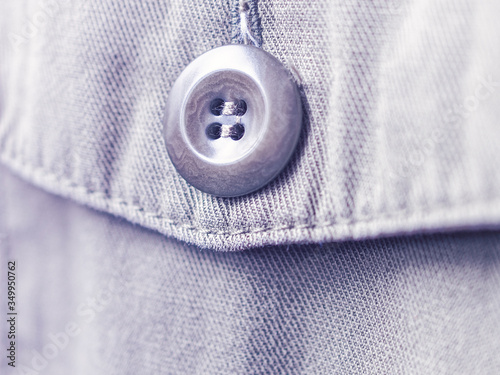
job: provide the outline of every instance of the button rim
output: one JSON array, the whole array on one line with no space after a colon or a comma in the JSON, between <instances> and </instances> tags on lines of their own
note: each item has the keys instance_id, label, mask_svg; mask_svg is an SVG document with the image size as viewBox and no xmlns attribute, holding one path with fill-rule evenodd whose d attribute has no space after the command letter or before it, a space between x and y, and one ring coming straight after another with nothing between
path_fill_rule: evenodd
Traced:
<instances>
[{"instance_id":1,"label":"button rim","mask_svg":"<svg viewBox=\"0 0 500 375\"><path fill-rule=\"evenodd\" d=\"M185 67L173 85L167 100L165 114L163 120L164 129L163 133L169 157L178 173L190 184L203 192L220 197L235 197L249 194L265 186L279 174L287 164L298 143L302 121L302 105L298 89L291 75L280 61L262 49L248 45L233 44L215 48L202 54ZM182 131L184 114L191 93L202 79L216 72L228 70L228 68L242 73L252 79L263 96L264 107L264 130L255 143L242 157L229 163L213 162L208 158L202 158L189 144ZM269 98L274 92L283 100L272 105L275 112L271 113ZM274 145L275 153L269 151Z\"/></svg>"}]
</instances>

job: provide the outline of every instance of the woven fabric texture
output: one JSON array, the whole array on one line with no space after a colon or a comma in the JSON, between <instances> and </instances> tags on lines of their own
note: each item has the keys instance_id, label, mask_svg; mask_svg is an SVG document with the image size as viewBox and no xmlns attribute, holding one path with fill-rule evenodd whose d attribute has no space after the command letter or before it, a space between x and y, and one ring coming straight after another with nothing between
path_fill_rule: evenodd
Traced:
<instances>
[{"instance_id":1,"label":"woven fabric texture","mask_svg":"<svg viewBox=\"0 0 500 375\"><path fill-rule=\"evenodd\" d=\"M496 375L500 370L500 232L484 232L441 235L428 235L316 245L269 247L240 252L203 251L110 215L98 212L37 189L0 168L0 261L16 260L18 271L19 340L17 350L17 369L31 369L34 357L40 375L231 374L434 374ZM78 326L78 334L65 341L62 333L71 322ZM7 324L0 324L0 342L5 343ZM59 340L63 349L50 350L53 340ZM6 288L0 288L0 299L6 301ZM0 356L0 368L6 368L6 356ZM36 354L51 357L44 363Z\"/></svg>"},{"instance_id":2,"label":"woven fabric texture","mask_svg":"<svg viewBox=\"0 0 500 375\"><path fill-rule=\"evenodd\" d=\"M500 125L499 24L500 3L495 1L435 0L360 1L356 0L264 0L251 2L252 21L260 19L260 28L252 24L250 30L261 32L262 48L281 60L292 72L300 87L305 115L300 144L289 165L274 181L259 191L244 197L225 199L209 196L191 187L176 172L167 155L162 134L162 118L170 88L184 67L202 52L238 40L237 1L202 0L184 1L104 1L20 0L0 3L0 160L24 178L45 189L165 234L207 248L230 251L265 245L340 240L458 228L496 226L500 221Z\"/></svg>"}]
</instances>

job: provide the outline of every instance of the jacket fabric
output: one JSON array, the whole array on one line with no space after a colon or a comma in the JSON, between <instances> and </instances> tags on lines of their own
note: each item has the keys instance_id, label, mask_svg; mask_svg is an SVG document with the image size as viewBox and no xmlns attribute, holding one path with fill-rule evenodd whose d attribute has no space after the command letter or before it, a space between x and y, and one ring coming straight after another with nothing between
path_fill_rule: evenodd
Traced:
<instances>
[{"instance_id":1,"label":"jacket fabric","mask_svg":"<svg viewBox=\"0 0 500 375\"><path fill-rule=\"evenodd\" d=\"M25 374L496 374L500 372L500 155L500 125L499 22L500 3L492 1L438 0L355 1L248 0L248 24L242 23L241 0L115 1L20 0L0 3L0 251L3 281L8 260L18 263L18 329L16 369L9 366L5 355L0 361L2 373ZM230 43L248 43L247 32L254 44L275 56L290 70L300 91L304 116L300 142L288 166L275 180L255 193L236 198L218 198L198 191L183 180L169 160L165 146L162 121L171 86L187 64L205 51ZM1 345L8 348L7 325L0 325ZM6 288L0 288L0 300L7 301Z\"/></svg>"}]
</instances>

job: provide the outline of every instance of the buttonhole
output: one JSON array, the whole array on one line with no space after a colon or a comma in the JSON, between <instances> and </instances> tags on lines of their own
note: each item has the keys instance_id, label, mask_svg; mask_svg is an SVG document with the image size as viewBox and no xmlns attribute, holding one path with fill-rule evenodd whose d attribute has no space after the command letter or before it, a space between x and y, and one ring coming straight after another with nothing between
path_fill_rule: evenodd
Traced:
<instances>
[{"instance_id":1,"label":"buttonhole","mask_svg":"<svg viewBox=\"0 0 500 375\"><path fill-rule=\"evenodd\" d=\"M217 139L219 139L221 137L222 129L222 125L219 123L213 123L209 125L208 125L205 132L206 132L207 137L214 140Z\"/></svg>"},{"instance_id":2,"label":"buttonhole","mask_svg":"<svg viewBox=\"0 0 500 375\"><path fill-rule=\"evenodd\" d=\"M220 116L221 115L223 111L225 106L225 102L223 99L217 98L215 100L214 98L210 104L210 110L212 114L216 116Z\"/></svg>"}]
</instances>

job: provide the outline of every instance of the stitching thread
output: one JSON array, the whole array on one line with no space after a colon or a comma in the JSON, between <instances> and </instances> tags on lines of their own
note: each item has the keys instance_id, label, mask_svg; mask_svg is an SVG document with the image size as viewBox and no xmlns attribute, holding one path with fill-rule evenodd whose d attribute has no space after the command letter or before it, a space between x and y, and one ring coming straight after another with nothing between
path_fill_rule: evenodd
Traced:
<instances>
[{"instance_id":1,"label":"stitching thread","mask_svg":"<svg viewBox=\"0 0 500 375\"><path fill-rule=\"evenodd\" d=\"M249 16L250 8L246 0L241 0L239 8L240 18L240 30L243 40L244 44L249 44L249 38L255 47L259 45L258 41L253 37L251 29L249 23Z\"/></svg>"},{"instance_id":2,"label":"stitching thread","mask_svg":"<svg viewBox=\"0 0 500 375\"><path fill-rule=\"evenodd\" d=\"M258 11L257 0L233 0L232 19L231 26L232 24L232 42L242 44L252 44L255 46L260 48L262 45L262 35L261 20Z\"/></svg>"},{"instance_id":3,"label":"stitching thread","mask_svg":"<svg viewBox=\"0 0 500 375\"><path fill-rule=\"evenodd\" d=\"M96 196L101 198L104 202L108 202L112 205L124 206L137 212L141 212L144 217L154 219L160 219L167 224L181 229L199 232L201 234L207 234L219 236L230 236L253 233L271 232L278 231L300 229L307 229L327 227L343 224L352 224L373 222L373 216L364 220L357 219L343 220L339 218L335 221L326 221L315 223L310 223L274 226L266 226L258 228L245 229L233 231L215 231L211 229L206 229L188 224L177 222L161 214L148 211L144 208L130 203L118 198L111 198L104 193L99 191L94 191L81 186L74 182L60 177L51 172L47 172L41 167L34 167L18 161L14 158L10 158L5 155L1 155L1 159L7 164L12 164L16 165L20 172L27 177L42 173L44 180L50 179L59 184L65 185L71 188L76 192L80 191L88 196ZM397 211L400 215L409 213L410 215L421 214L420 212L412 212L408 209ZM398 218L389 213L378 215L377 220L383 217L388 218ZM444 206L439 208L454 207L452 206ZM68 194L65 196L76 199ZM469 202L462 202L463 205ZM52 192L55 190L49 188ZM84 202L88 204L92 202Z\"/></svg>"}]
</instances>

